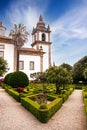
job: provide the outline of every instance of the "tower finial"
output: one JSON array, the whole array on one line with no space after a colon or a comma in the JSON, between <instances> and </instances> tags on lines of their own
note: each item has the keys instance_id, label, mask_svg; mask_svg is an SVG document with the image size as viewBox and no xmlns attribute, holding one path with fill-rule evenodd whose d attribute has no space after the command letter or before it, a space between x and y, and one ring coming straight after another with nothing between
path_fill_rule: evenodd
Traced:
<instances>
[{"instance_id":1,"label":"tower finial","mask_svg":"<svg viewBox=\"0 0 87 130\"><path fill-rule=\"evenodd\" d=\"M0 20L0 27L2 27L2 22Z\"/></svg>"},{"instance_id":2,"label":"tower finial","mask_svg":"<svg viewBox=\"0 0 87 130\"><path fill-rule=\"evenodd\" d=\"M42 15L40 13L39 21L43 21Z\"/></svg>"}]
</instances>

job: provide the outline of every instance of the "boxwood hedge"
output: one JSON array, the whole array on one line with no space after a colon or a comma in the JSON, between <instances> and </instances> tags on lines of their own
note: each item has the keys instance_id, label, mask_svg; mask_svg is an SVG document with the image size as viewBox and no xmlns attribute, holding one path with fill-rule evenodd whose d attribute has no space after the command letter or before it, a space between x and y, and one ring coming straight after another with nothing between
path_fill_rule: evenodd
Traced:
<instances>
[{"instance_id":1,"label":"boxwood hedge","mask_svg":"<svg viewBox=\"0 0 87 130\"><path fill-rule=\"evenodd\" d=\"M87 117L87 88L85 87L83 87L82 90L83 97L85 110L86 115Z\"/></svg>"},{"instance_id":2,"label":"boxwood hedge","mask_svg":"<svg viewBox=\"0 0 87 130\"><path fill-rule=\"evenodd\" d=\"M41 122L46 123L53 115L62 105L62 98L55 98L51 103L47 105L47 109L40 109L40 104L39 104L36 102L35 102L28 97L23 98L21 100L21 104L26 108L33 114L34 114L36 118L40 120Z\"/></svg>"}]
</instances>

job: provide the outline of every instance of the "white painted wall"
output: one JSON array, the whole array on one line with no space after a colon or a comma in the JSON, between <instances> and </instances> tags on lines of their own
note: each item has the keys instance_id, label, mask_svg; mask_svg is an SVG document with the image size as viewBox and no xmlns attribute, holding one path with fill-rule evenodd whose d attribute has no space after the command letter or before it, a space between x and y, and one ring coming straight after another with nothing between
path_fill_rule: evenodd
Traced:
<instances>
[{"instance_id":1,"label":"white painted wall","mask_svg":"<svg viewBox=\"0 0 87 130\"><path fill-rule=\"evenodd\" d=\"M21 71L25 72L28 76L30 81L31 80L33 79L30 78L30 74L36 72L40 72L40 56L36 56L26 55L20 55L20 61L24 61L24 70ZM33 61L35 66L34 70L30 70L29 67L29 62L32 61Z\"/></svg>"},{"instance_id":2,"label":"white painted wall","mask_svg":"<svg viewBox=\"0 0 87 130\"><path fill-rule=\"evenodd\" d=\"M47 65L49 64L48 61L48 45L42 45L43 51L46 52L43 56L43 70L44 72L47 68L48 69L49 66Z\"/></svg>"},{"instance_id":3,"label":"white painted wall","mask_svg":"<svg viewBox=\"0 0 87 130\"><path fill-rule=\"evenodd\" d=\"M7 73L13 72L14 68L14 45L10 44L3 44L5 45L4 52L4 59L7 60L9 71Z\"/></svg>"}]
</instances>

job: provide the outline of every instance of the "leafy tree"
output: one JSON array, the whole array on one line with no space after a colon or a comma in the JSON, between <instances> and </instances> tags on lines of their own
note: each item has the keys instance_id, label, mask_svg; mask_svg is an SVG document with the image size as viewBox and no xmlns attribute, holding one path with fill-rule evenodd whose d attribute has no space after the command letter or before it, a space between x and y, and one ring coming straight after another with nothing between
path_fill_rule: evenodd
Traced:
<instances>
[{"instance_id":1,"label":"leafy tree","mask_svg":"<svg viewBox=\"0 0 87 130\"><path fill-rule=\"evenodd\" d=\"M60 65L61 67L66 68L70 73L72 70L72 66L66 63L64 63Z\"/></svg>"},{"instance_id":2,"label":"leafy tree","mask_svg":"<svg viewBox=\"0 0 87 130\"><path fill-rule=\"evenodd\" d=\"M55 83L56 87L56 93L60 93L60 87L66 85L64 84L68 84L72 82L72 77L70 72L68 72L66 68L60 67L55 67L57 66L53 67L50 67L46 72L47 81L51 83Z\"/></svg>"},{"instance_id":3,"label":"leafy tree","mask_svg":"<svg viewBox=\"0 0 87 130\"><path fill-rule=\"evenodd\" d=\"M3 76L8 70L8 66L7 61L0 57L0 76Z\"/></svg>"},{"instance_id":4,"label":"leafy tree","mask_svg":"<svg viewBox=\"0 0 87 130\"><path fill-rule=\"evenodd\" d=\"M37 77L37 73L35 72L36 73L31 73L30 76L34 81Z\"/></svg>"},{"instance_id":5,"label":"leafy tree","mask_svg":"<svg viewBox=\"0 0 87 130\"><path fill-rule=\"evenodd\" d=\"M83 73L85 79L87 80L87 69L86 67Z\"/></svg>"},{"instance_id":6,"label":"leafy tree","mask_svg":"<svg viewBox=\"0 0 87 130\"><path fill-rule=\"evenodd\" d=\"M36 72L31 74L30 73L30 77L34 80L40 82L45 82L46 81L46 77L45 72Z\"/></svg>"},{"instance_id":7,"label":"leafy tree","mask_svg":"<svg viewBox=\"0 0 87 130\"><path fill-rule=\"evenodd\" d=\"M79 60L79 61L74 64L72 72L73 76L73 79L74 83L79 83L79 81L83 81L84 83L87 82L85 79L84 74L83 76L84 71L87 66L87 56L84 57Z\"/></svg>"},{"instance_id":8,"label":"leafy tree","mask_svg":"<svg viewBox=\"0 0 87 130\"><path fill-rule=\"evenodd\" d=\"M39 72L38 75L37 80L43 83L46 82L46 73L44 72Z\"/></svg>"},{"instance_id":9,"label":"leafy tree","mask_svg":"<svg viewBox=\"0 0 87 130\"><path fill-rule=\"evenodd\" d=\"M19 55L20 49L28 39L28 37L29 33L26 31L26 27L22 24L17 24L19 25L14 24L14 28L11 30L9 35L12 36L13 42L13 43L15 46L17 50L17 62L16 71L20 70L19 69Z\"/></svg>"}]
</instances>

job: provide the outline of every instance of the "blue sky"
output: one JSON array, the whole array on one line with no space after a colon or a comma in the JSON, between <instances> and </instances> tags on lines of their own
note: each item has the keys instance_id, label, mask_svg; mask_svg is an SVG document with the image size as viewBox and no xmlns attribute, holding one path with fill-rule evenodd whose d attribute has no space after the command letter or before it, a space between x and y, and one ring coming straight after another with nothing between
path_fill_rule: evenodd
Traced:
<instances>
[{"instance_id":1,"label":"blue sky","mask_svg":"<svg viewBox=\"0 0 87 130\"><path fill-rule=\"evenodd\" d=\"M6 35L8 35L14 24L23 23L26 27L30 34L34 25L34 27L35 27L38 20L40 14L42 14L44 20L47 26L49 24L51 28L51 33L52 49L51 47L52 53L52 62L55 62L56 65L59 65L63 63L67 63L71 65L72 65L76 62L81 58L87 55L87 0L7 0L0 0L0 22L1 20L6 28L7 28ZM30 48L31 41L31 37L29 35L29 39L30 39L28 44Z\"/></svg>"}]
</instances>

